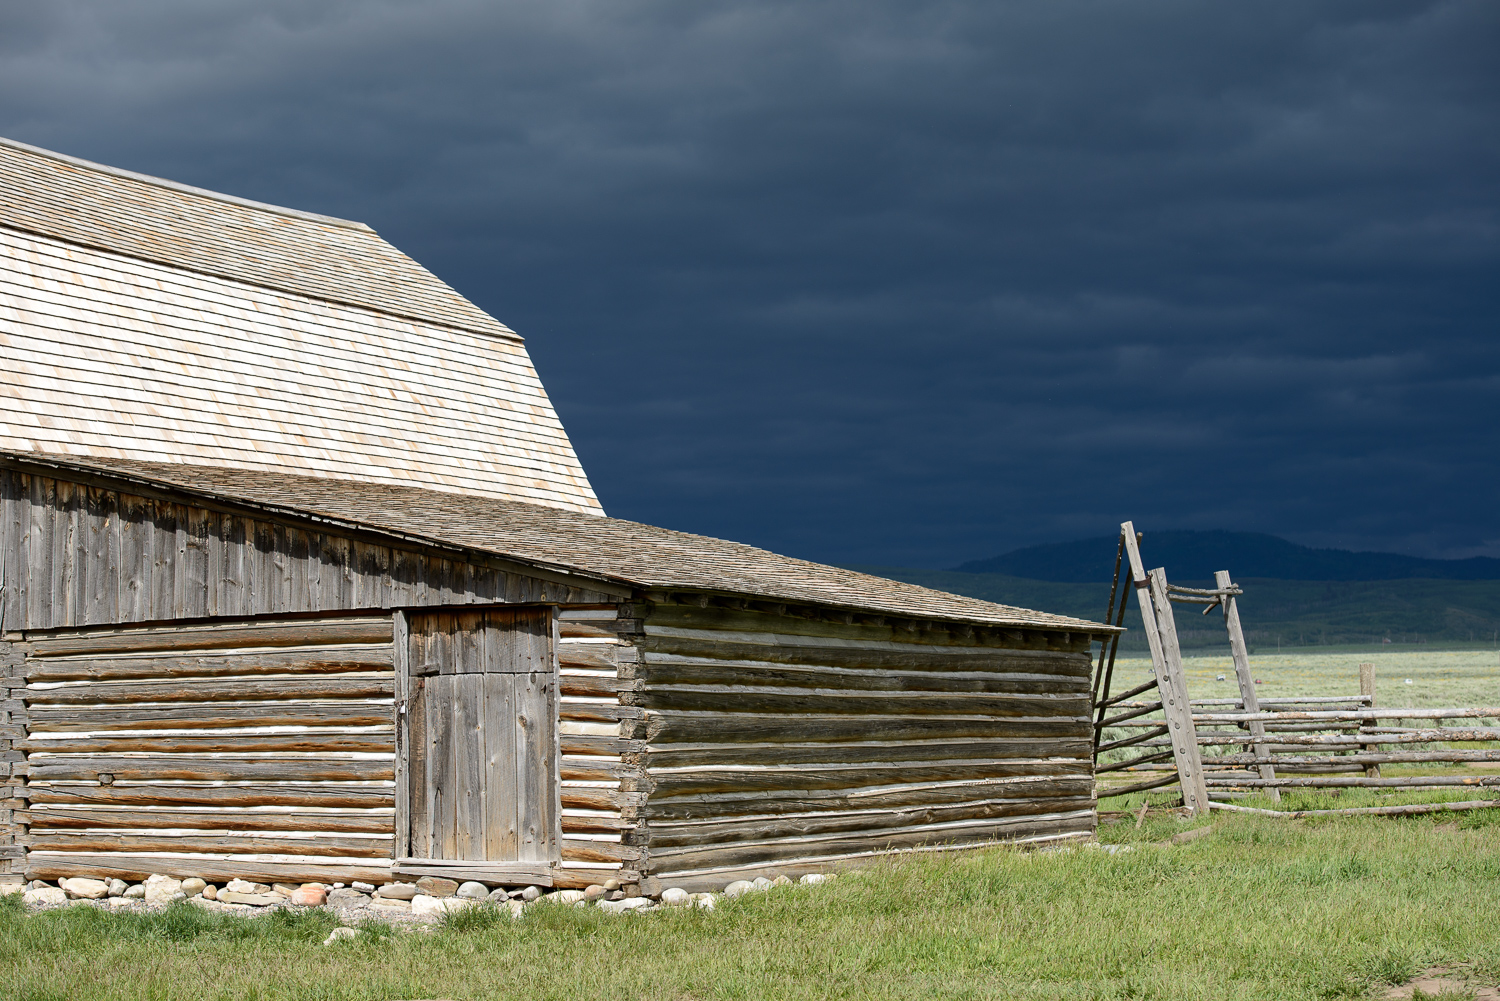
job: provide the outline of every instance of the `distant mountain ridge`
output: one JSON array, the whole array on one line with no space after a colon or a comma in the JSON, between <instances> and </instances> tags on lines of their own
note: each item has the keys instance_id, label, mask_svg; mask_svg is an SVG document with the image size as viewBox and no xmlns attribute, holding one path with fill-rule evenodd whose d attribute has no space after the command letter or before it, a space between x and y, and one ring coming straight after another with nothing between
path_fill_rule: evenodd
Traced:
<instances>
[{"instance_id":1,"label":"distant mountain ridge","mask_svg":"<svg viewBox=\"0 0 1500 1001\"><path fill-rule=\"evenodd\" d=\"M1236 579L1255 578L1312 581L1374 581L1424 578L1442 580L1500 580L1500 559L1483 557L1455 560L1428 559L1397 554L1306 547L1269 534L1225 531L1147 531L1140 547L1146 568L1165 566L1170 580L1186 583L1211 580L1214 572L1226 568ZM1024 547L990 559L966 562L952 570L965 573L996 574L1053 582L1107 582L1112 578L1117 537L1100 537L1070 542Z\"/></svg>"}]
</instances>

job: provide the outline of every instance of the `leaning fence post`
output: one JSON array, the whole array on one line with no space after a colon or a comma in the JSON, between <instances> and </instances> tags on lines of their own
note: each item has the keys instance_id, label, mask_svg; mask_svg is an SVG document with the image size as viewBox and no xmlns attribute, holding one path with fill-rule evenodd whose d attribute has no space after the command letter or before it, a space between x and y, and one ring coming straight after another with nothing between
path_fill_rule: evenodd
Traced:
<instances>
[{"instance_id":1,"label":"leaning fence post","mask_svg":"<svg viewBox=\"0 0 1500 1001\"><path fill-rule=\"evenodd\" d=\"M1237 680L1245 713L1258 713L1260 709L1248 660L1248 653L1234 595L1225 592L1220 598ZM1252 740L1252 751L1261 779L1274 780L1276 776L1266 744L1264 723L1251 721L1247 724ZM1215 585L1218 590L1227 592L1233 587L1230 572L1221 570L1215 573ZM1271 800L1280 801L1279 790L1272 785L1264 789Z\"/></svg>"},{"instance_id":2,"label":"leaning fence post","mask_svg":"<svg viewBox=\"0 0 1500 1001\"><path fill-rule=\"evenodd\" d=\"M1376 707L1376 686L1375 665L1371 663L1363 663L1359 665L1360 694L1368 699L1368 707L1372 709ZM1364 771L1367 778L1380 778L1380 768L1378 763L1366 764ZM1360 750L1365 753L1378 752L1380 744L1362 744ZM1370 720L1371 724L1378 726L1380 720Z\"/></svg>"}]
</instances>

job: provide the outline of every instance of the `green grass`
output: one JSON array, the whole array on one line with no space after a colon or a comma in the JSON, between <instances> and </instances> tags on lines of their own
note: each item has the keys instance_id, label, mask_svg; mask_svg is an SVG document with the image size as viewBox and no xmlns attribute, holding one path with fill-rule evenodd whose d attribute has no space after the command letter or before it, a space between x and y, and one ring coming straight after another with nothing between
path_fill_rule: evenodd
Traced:
<instances>
[{"instance_id":1,"label":"green grass","mask_svg":"<svg viewBox=\"0 0 1500 1001\"><path fill-rule=\"evenodd\" d=\"M432 934L408 933L321 947L330 919L318 914L248 920L196 913L189 904L149 917L73 908L27 917L11 906L0 912L0 996L18 1001L85 998L166 1001L213 999L627 999L1015 998L1020 999L1295 999L1367 997L1432 965L1466 964L1490 983L1500 971L1500 819L1486 813L1440 818L1289 821L1217 816L1213 835L1180 847L1161 844L1187 825L1165 816L1103 828L1102 841L1133 844L1132 852L1028 853L1002 848L953 855L907 856L819 887L795 887L723 902L715 913L682 910L620 918L566 907L533 909L520 923L505 917L467 916Z\"/></svg>"}]
</instances>

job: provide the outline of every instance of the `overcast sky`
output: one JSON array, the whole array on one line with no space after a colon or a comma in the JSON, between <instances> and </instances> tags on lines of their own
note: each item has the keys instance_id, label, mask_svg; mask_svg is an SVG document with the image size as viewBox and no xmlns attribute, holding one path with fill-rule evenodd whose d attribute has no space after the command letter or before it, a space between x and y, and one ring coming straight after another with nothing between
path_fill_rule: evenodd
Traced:
<instances>
[{"instance_id":1,"label":"overcast sky","mask_svg":"<svg viewBox=\"0 0 1500 1001\"><path fill-rule=\"evenodd\" d=\"M1445 556L1500 555L1500 6L1490 0L1447 2L882 2L492 2L0 0L0 135L250 198L362 220L523 335L608 513L831 562L943 567L1027 544L1109 534L1123 517L1148 529L1221 528L1270 531L1307 544Z\"/></svg>"}]
</instances>

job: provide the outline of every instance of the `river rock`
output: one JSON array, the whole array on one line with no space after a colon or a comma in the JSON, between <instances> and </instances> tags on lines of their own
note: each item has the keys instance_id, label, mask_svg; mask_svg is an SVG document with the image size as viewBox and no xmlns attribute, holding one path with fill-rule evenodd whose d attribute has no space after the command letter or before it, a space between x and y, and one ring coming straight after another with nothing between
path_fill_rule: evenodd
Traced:
<instances>
[{"instance_id":1,"label":"river rock","mask_svg":"<svg viewBox=\"0 0 1500 1001\"><path fill-rule=\"evenodd\" d=\"M716 907L717 896L711 893L700 893L692 895L692 902L694 907L712 912Z\"/></svg>"},{"instance_id":2,"label":"river rock","mask_svg":"<svg viewBox=\"0 0 1500 1001\"><path fill-rule=\"evenodd\" d=\"M286 898L276 892L258 893L248 893L225 889L216 894L219 903L239 904L260 907L277 905L285 902Z\"/></svg>"},{"instance_id":3,"label":"river rock","mask_svg":"<svg viewBox=\"0 0 1500 1001\"><path fill-rule=\"evenodd\" d=\"M380 897L390 899L409 901L418 895L419 890L416 884L399 882L382 885L376 893Z\"/></svg>"},{"instance_id":4,"label":"river rock","mask_svg":"<svg viewBox=\"0 0 1500 1001\"><path fill-rule=\"evenodd\" d=\"M585 891L574 889L566 889L543 895L539 900L564 904L582 904L586 898Z\"/></svg>"},{"instance_id":5,"label":"river rock","mask_svg":"<svg viewBox=\"0 0 1500 1001\"><path fill-rule=\"evenodd\" d=\"M724 895L730 898L738 897L755 889L754 884L749 881L743 880L737 880L725 886Z\"/></svg>"},{"instance_id":6,"label":"river rock","mask_svg":"<svg viewBox=\"0 0 1500 1001\"><path fill-rule=\"evenodd\" d=\"M820 873L811 873L802 876L799 880L799 883L805 885L816 885L824 883L828 880L828 875Z\"/></svg>"},{"instance_id":7,"label":"river rock","mask_svg":"<svg viewBox=\"0 0 1500 1001\"><path fill-rule=\"evenodd\" d=\"M792 880L788 877L784 875L780 875L770 882L773 887L781 887L794 885Z\"/></svg>"},{"instance_id":8,"label":"river rock","mask_svg":"<svg viewBox=\"0 0 1500 1001\"><path fill-rule=\"evenodd\" d=\"M184 899L186 895L182 891L182 881L172 877L159 874L151 874L144 883L144 897L147 904L152 905L165 905L177 900Z\"/></svg>"},{"instance_id":9,"label":"river rock","mask_svg":"<svg viewBox=\"0 0 1500 1001\"><path fill-rule=\"evenodd\" d=\"M201 894L206 888L208 884L203 879L196 877L190 877L183 880L181 886L182 891L186 896L191 897Z\"/></svg>"},{"instance_id":10,"label":"river rock","mask_svg":"<svg viewBox=\"0 0 1500 1001\"><path fill-rule=\"evenodd\" d=\"M370 905L371 901L369 896L354 889L346 887L337 887L327 892L327 901L328 905L341 908L363 908Z\"/></svg>"},{"instance_id":11,"label":"river rock","mask_svg":"<svg viewBox=\"0 0 1500 1001\"><path fill-rule=\"evenodd\" d=\"M584 899L592 901L603 897L609 892L602 884L592 884L583 891L584 895Z\"/></svg>"},{"instance_id":12,"label":"river rock","mask_svg":"<svg viewBox=\"0 0 1500 1001\"><path fill-rule=\"evenodd\" d=\"M527 902L531 902L540 898L543 892L541 888L533 885L523 888L520 895L522 900Z\"/></svg>"},{"instance_id":13,"label":"river rock","mask_svg":"<svg viewBox=\"0 0 1500 1001\"><path fill-rule=\"evenodd\" d=\"M376 896L369 899L369 908L377 910L410 912L412 908L412 901Z\"/></svg>"},{"instance_id":14,"label":"river rock","mask_svg":"<svg viewBox=\"0 0 1500 1001\"><path fill-rule=\"evenodd\" d=\"M52 905L66 904L68 900L67 892L57 887L47 886L36 888L24 891L23 896L23 902L27 904Z\"/></svg>"},{"instance_id":15,"label":"river rock","mask_svg":"<svg viewBox=\"0 0 1500 1001\"><path fill-rule=\"evenodd\" d=\"M629 897L616 901L601 901L598 906L602 912L614 914L623 914L648 910L654 906L651 898L639 897Z\"/></svg>"},{"instance_id":16,"label":"river rock","mask_svg":"<svg viewBox=\"0 0 1500 1001\"><path fill-rule=\"evenodd\" d=\"M127 887L122 896L128 899L143 899L145 896L145 888L143 884L134 884Z\"/></svg>"},{"instance_id":17,"label":"river rock","mask_svg":"<svg viewBox=\"0 0 1500 1001\"><path fill-rule=\"evenodd\" d=\"M223 889L233 892L263 894L271 892L271 887L265 884L247 881L243 879L236 878L229 881Z\"/></svg>"},{"instance_id":18,"label":"river rock","mask_svg":"<svg viewBox=\"0 0 1500 1001\"><path fill-rule=\"evenodd\" d=\"M441 898L451 897L455 895L459 885L456 881L440 877L424 876L417 880L416 886L421 893L429 896Z\"/></svg>"},{"instance_id":19,"label":"river rock","mask_svg":"<svg viewBox=\"0 0 1500 1001\"><path fill-rule=\"evenodd\" d=\"M345 926L341 926L333 929L324 941L323 946L331 945L339 941L357 938L362 933L357 929Z\"/></svg>"},{"instance_id":20,"label":"river rock","mask_svg":"<svg viewBox=\"0 0 1500 1001\"><path fill-rule=\"evenodd\" d=\"M411 900L411 907L413 915L424 915L431 916L458 910L474 902L470 900L453 896L441 898L425 894L420 894Z\"/></svg>"},{"instance_id":21,"label":"river rock","mask_svg":"<svg viewBox=\"0 0 1500 1001\"><path fill-rule=\"evenodd\" d=\"M360 881L354 881L349 885L354 889L367 894L373 893L375 889L374 885Z\"/></svg>"},{"instance_id":22,"label":"river rock","mask_svg":"<svg viewBox=\"0 0 1500 1001\"><path fill-rule=\"evenodd\" d=\"M86 877L73 877L60 880L60 887L70 898L96 900L108 896L109 886L105 881Z\"/></svg>"},{"instance_id":23,"label":"river rock","mask_svg":"<svg viewBox=\"0 0 1500 1001\"><path fill-rule=\"evenodd\" d=\"M496 888L487 895L487 899L493 903L502 904L510 900L508 892L503 888Z\"/></svg>"},{"instance_id":24,"label":"river rock","mask_svg":"<svg viewBox=\"0 0 1500 1001\"><path fill-rule=\"evenodd\" d=\"M476 881L466 881L457 888L456 896L467 899L480 900L488 898L490 894L489 888L483 884Z\"/></svg>"},{"instance_id":25,"label":"river rock","mask_svg":"<svg viewBox=\"0 0 1500 1001\"><path fill-rule=\"evenodd\" d=\"M298 906L317 907L323 906L327 900L326 891L320 887L302 886L294 890L289 898L291 903Z\"/></svg>"},{"instance_id":26,"label":"river rock","mask_svg":"<svg viewBox=\"0 0 1500 1001\"><path fill-rule=\"evenodd\" d=\"M770 880L765 877L758 877L752 881L752 888L757 891L764 891L770 889L773 884Z\"/></svg>"},{"instance_id":27,"label":"river rock","mask_svg":"<svg viewBox=\"0 0 1500 1001\"><path fill-rule=\"evenodd\" d=\"M272 891L288 898L297 890L299 885L279 882L272 884Z\"/></svg>"},{"instance_id":28,"label":"river rock","mask_svg":"<svg viewBox=\"0 0 1500 1001\"><path fill-rule=\"evenodd\" d=\"M123 896L130 886L124 881L117 878L112 878L107 881L108 885L108 897L119 897Z\"/></svg>"},{"instance_id":29,"label":"river rock","mask_svg":"<svg viewBox=\"0 0 1500 1001\"><path fill-rule=\"evenodd\" d=\"M677 887L671 887L662 891L660 898L662 903L667 906L683 906L689 903L691 898L687 891Z\"/></svg>"}]
</instances>

